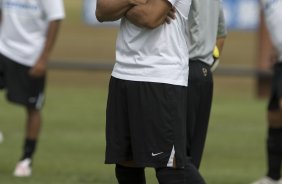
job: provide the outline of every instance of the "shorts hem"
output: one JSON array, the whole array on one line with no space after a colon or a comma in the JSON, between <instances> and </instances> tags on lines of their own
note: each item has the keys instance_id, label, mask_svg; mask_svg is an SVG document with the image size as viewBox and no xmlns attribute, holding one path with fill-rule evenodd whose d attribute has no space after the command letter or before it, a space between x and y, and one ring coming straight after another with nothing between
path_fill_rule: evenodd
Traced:
<instances>
[{"instance_id":1,"label":"shorts hem","mask_svg":"<svg viewBox=\"0 0 282 184\"><path fill-rule=\"evenodd\" d=\"M13 99L8 96L7 95L7 100L12 103L16 105L27 106L27 104L19 100L17 100Z\"/></svg>"},{"instance_id":2,"label":"shorts hem","mask_svg":"<svg viewBox=\"0 0 282 184\"><path fill-rule=\"evenodd\" d=\"M34 105L31 105L24 102L22 102L19 100L15 100L8 97L7 98L7 99L10 103L24 107L29 108L33 108L37 110L41 110L43 107L42 106L40 107L39 108Z\"/></svg>"},{"instance_id":3,"label":"shorts hem","mask_svg":"<svg viewBox=\"0 0 282 184\"><path fill-rule=\"evenodd\" d=\"M145 162L139 161L141 162L135 162L134 166L139 167L143 167L156 168L171 167L166 165L168 164L160 164ZM104 163L108 165L113 164L119 164L125 161L129 161L125 159L114 159L112 160L106 160ZM182 165L180 165L175 168L182 168L186 165L184 164Z\"/></svg>"}]
</instances>

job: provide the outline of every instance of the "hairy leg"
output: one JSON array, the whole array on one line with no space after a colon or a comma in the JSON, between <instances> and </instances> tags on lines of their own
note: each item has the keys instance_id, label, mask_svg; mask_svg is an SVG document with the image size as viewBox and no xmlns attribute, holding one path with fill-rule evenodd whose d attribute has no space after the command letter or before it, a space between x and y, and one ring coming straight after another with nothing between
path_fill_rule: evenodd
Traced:
<instances>
[{"instance_id":1,"label":"hairy leg","mask_svg":"<svg viewBox=\"0 0 282 184\"><path fill-rule=\"evenodd\" d=\"M31 139L33 140L38 139L40 133L41 125L41 114L39 110L32 108L27 108L27 114L26 131L26 137L27 139Z\"/></svg>"}]
</instances>

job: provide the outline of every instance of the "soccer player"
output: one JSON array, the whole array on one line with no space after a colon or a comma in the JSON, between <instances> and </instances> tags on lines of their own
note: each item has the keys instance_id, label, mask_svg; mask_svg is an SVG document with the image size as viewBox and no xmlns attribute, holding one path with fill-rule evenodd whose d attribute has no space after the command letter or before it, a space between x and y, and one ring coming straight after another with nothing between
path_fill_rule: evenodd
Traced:
<instances>
[{"instance_id":1,"label":"soccer player","mask_svg":"<svg viewBox=\"0 0 282 184\"><path fill-rule=\"evenodd\" d=\"M0 47L0 75L2 78L4 90L6 91L7 99L12 102L21 105L25 107L27 115L25 137L23 149L23 154L14 171L14 175L20 177L26 177L32 174L31 166L32 158L36 148L37 141L39 137L41 122L41 110L43 106L45 79L47 71L47 61L55 41L56 37L61 21L64 17L64 13L63 0L31 0L27 1L19 0L0 0L1 16Z\"/></svg>"},{"instance_id":2,"label":"soccer player","mask_svg":"<svg viewBox=\"0 0 282 184\"><path fill-rule=\"evenodd\" d=\"M269 100L267 115L268 121L267 149L267 161L268 170L266 176L255 182L252 184L282 184L281 174L282 154L282 34L282 0L261 0L262 9L264 14L265 21L273 44L277 51L278 55L278 62L273 66L274 73L272 81L272 87L271 96Z\"/></svg>"},{"instance_id":3,"label":"soccer player","mask_svg":"<svg viewBox=\"0 0 282 184\"><path fill-rule=\"evenodd\" d=\"M116 176L119 184L146 184L144 171L144 167L152 167L156 169L156 176L160 184L204 184L203 179L193 165L188 161L186 151L186 122L188 71L188 52L186 29L188 25L187 21L191 0L97 0L96 18L100 21L109 21L121 19L120 31L118 35L116 47L116 61L110 81L107 108L106 137L106 164L116 164ZM166 23L167 18L175 11L175 19L170 21L170 25Z\"/></svg>"},{"instance_id":4,"label":"soccer player","mask_svg":"<svg viewBox=\"0 0 282 184\"><path fill-rule=\"evenodd\" d=\"M217 46L221 52L227 32L223 12L222 1L200 0L192 0L191 8L188 20L189 26L187 30L189 35L189 55L190 59L189 64L188 101L187 130L189 132L188 137L188 149L187 151L196 167L199 168L205 142L209 119L213 93L213 80L211 68L214 63L213 51L215 46Z\"/></svg>"}]
</instances>

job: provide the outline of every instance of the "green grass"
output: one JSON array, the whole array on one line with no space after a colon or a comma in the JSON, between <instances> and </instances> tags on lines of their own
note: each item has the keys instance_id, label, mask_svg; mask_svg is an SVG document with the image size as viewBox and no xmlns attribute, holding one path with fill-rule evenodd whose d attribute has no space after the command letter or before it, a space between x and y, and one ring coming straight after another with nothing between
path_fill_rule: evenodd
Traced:
<instances>
[{"instance_id":1,"label":"green grass","mask_svg":"<svg viewBox=\"0 0 282 184\"><path fill-rule=\"evenodd\" d=\"M206 151L204 157L202 170L207 179L211 183L229 183L232 184L249 183L255 178L263 175L265 170L264 149L265 124L264 117L265 101L258 101L255 99L242 96L238 96L237 98L233 99L228 98L216 97L215 100L207 142ZM228 182L226 180L228 177Z\"/></svg>"},{"instance_id":2,"label":"green grass","mask_svg":"<svg viewBox=\"0 0 282 184\"><path fill-rule=\"evenodd\" d=\"M11 176L11 173L15 164L19 157L23 134L25 117L22 109L16 106L7 104L1 96L1 109L0 113L1 119L1 128L5 135L5 142L1 145L0 177L4 184L20 183L24 182L29 183L52 183L56 184L65 183L113 183L113 177L108 177L111 173L110 168L103 164L104 154L104 136L106 88L104 87L88 86L84 85L80 87L67 84L63 84L57 81L56 84L49 86L47 93L46 105L44 111L44 123L39 146L34 165L34 175L31 179L23 180L17 179ZM80 75L74 72L75 77Z\"/></svg>"},{"instance_id":3,"label":"green grass","mask_svg":"<svg viewBox=\"0 0 282 184\"><path fill-rule=\"evenodd\" d=\"M26 179L20 179L12 177L12 172L21 152L25 116L24 109L6 102L1 91L0 96L0 102L1 106L0 113L1 120L0 129L4 132L5 140L0 146L0 183L7 184L89 184L111 184L116 183L114 175L114 166L103 165L105 145L104 131L105 127L105 111L109 73L99 72L80 72L51 71L49 75L49 81L46 104L44 110L44 123L38 151L35 157L33 177ZM264 142L265 132L265 111L266 101L253 98L253 80L242 78L229 78L215 77L215 92L211 118L206 147L201 169L203 175L209 184L241 184L248 183L264 174L265 168ZM153 184L157 183L152 169L147 169L148 184Z\"/></svg>"}]
</instances>

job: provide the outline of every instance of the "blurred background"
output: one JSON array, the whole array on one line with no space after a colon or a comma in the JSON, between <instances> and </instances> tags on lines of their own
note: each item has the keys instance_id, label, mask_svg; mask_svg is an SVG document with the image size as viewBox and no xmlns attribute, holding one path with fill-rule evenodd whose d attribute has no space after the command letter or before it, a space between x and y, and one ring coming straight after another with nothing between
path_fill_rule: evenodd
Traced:
<instances>
[{"instance_id":1,"label":"blurred background","mask_svg":"<svg viewBox=\"0 0 282 184\"><path fill-rule=\"evenodd\" d=\"M34 174L31 178L21 179L12 177L12 172L20 153L24 128L25 115L23 109L8 103L5 99L4 93L0 91L0 129L4 135L4 142L0 144L0 183L7 184L27 183L34 184L77 184L81 183L104 184L111 184L116 183L113 166L103 164L105 147L105 111L107 95L108 83L115 56L115 42L118 30L116 23L108 25L102 25L95 23L93 0L65 0L66 18L63 22L57 42L50 59L50 69L48 74L47 97L43 114L44 122L41 137L33 167ZM260 22L260 11L256 0L224 0L226 21L228 25L229 32L221 58L220 65L214 76L214 96L209 129L201 170L208 184L240 184L249 183L265 174L265 155L264 151L266 130L266 99L270 80L271 56L272 52L265 29ZM153 184L157 183L152 169L147 169L148 184Z\"/></svg>"}]
</instances>

